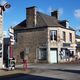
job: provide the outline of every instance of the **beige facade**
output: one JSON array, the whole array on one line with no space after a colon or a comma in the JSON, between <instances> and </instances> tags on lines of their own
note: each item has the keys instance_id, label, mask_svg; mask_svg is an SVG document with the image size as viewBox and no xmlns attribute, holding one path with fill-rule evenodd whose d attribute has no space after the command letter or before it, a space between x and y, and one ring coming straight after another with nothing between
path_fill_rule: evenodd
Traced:
<instances>
[{"instance_id":1,"label":"beige facade","mask_svg":"<svg viewBox=\"0 0 80 80\"><path fill-rule=\"evenodd\" d=\"M66 48L72 51L74 51L74 55L76 55L76 46L75 35L75 31L73 31L71 30L58 27L53 27L55 28L49 27L48 30L48 44L49 48L48 46L49 50L48 55L50 52L50 48L55 48L59 51L57 52L58 54L58 62L62 61L61 60L60 57L59 53L60 55L61 48ZM54 40L50 40L50 33L51 31L55 31L56 29L57 33L57 41ZM63 32L65 32L65 37L66 41L63 40ZM72 43L70 40L70 34L69 36L70 32L72 35ZM65 47L63 44L69 44L69 46L66 45ZM65 61L64 59L63 61Z\"/></svg>"}]
</instances>

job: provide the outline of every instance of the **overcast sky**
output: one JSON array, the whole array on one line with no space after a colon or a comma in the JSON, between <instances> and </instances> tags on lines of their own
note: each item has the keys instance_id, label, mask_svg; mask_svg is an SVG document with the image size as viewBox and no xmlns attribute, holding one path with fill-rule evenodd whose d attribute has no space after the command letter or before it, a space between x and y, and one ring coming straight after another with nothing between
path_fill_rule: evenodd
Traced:
<instances>
[{"instance_id":1,"label":"overcast sky","mask_svg":"<svg viewBox=\"0 0 80 80\"><path fill-rule=\"evenodd\" d=\"M70 22L70 26L74 28L75 29L79 29L80 27L80 0L0 0L0 4L4 5L7 1L9 3L11 4L11 8L6 10L4 13L4 31L9 31L7 30L11 27L9 26L14 26L22 21L26 18L26 9L27 7L36 6L38 10L46 14L50 15L50 12L56 9L59 10L60 15L59 19L63 20L65 19L69 21ZM80 32L79 33L80 35Z\"/></svg>"}]
</instances>

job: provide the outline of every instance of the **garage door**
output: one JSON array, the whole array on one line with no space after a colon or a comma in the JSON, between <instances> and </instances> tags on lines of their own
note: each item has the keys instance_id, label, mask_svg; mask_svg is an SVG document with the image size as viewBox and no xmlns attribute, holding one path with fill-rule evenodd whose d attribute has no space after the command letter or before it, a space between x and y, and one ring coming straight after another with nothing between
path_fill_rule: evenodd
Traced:
<instances>
[{"instance_id":1,"label":"garage door","mask_svg":"<svg viewBox=\"0 0 80 80\"><path fill-rule=\"evenodd\" d=\"M57 63L57 50L50 50L50 63Z\"/></svg>"}]
</instances>

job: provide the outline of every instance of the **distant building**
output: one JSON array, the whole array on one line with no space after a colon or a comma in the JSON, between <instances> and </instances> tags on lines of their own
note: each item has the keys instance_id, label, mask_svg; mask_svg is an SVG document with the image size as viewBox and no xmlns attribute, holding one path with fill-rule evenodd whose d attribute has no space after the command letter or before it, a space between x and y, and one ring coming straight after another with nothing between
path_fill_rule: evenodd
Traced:
<instances>
[{"instance_id":1,"label":"distant building","mask_svg":"<svg viewBox=\"0 0 80 80\"><path fill-rule=\"evenodd\" d=\"M76 54L78 57L79 59L80 57L80 36L78 35L76 35Z\"/></svg>"},{"instance_id":2,"label":"distant building","mask_svg":"<svg viewBox=\"0 0 80 80\"><path fill-rule=\"evenodd\" d=\"M8 38L4 38L3 41L4 42L3 47L4 47L3 50L3 63L4 61L4 64L7 59L9 55L9 51L7 50L9 50L10 42L10 38L6 37Z\"/></svg>"},{"instance_id":3,"label":"distant building","mask_svg":"<svg viewBox=\"0 0 80 80\"><path fill-rule=\"evenodd\" d=\"M26 51L26 53L28 57L28 61L31 62L37 62L35 63L41 62L56 63L65 61L71 57L74 57L72 56L76 55L76 48L75 43L76 45L75 38L75 30L71 29L69 23L67 20L58 20L58 11L55 11L51 12L51 16L45 14L38 11L37 10L35 6L27 8L26 9L26 19L14 27L15 39L16 42L14 48L14 53L13 53L15 57L17 60L18 61L22 60L20 58L20 54L25 51Z\"/></svg>"}]
</instances>

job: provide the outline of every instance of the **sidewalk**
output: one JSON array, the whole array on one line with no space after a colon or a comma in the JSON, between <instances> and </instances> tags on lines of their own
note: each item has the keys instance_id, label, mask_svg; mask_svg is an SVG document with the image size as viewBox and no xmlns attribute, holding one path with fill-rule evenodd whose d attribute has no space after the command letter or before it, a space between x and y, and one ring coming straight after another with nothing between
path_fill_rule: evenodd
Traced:
<instances>
[{"instance_id":1,"label":"sidewalk","mask_svg":"<svg viewBox=\"0 0 80 80\"><path fill-rule=\"evenodd\" d=\"M0 76L9 75L18 73L22 73L26 74L31 72L31 70L29 69L25 70L21 69L10 70L12 71L2 70L0 68Z\"/></svg>"}]
</instances>

